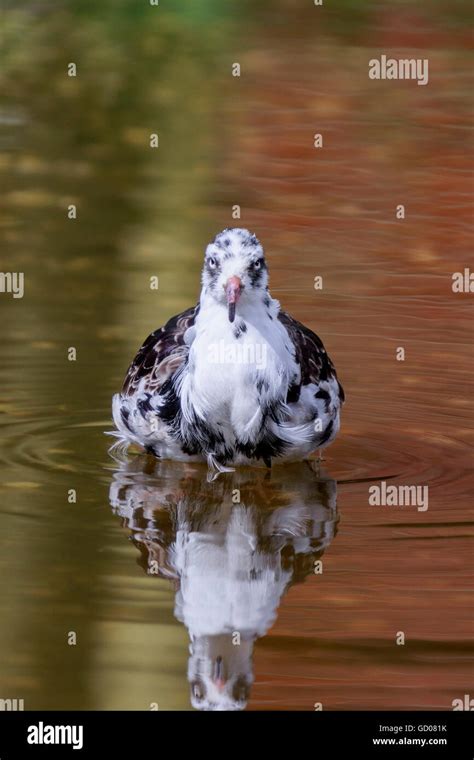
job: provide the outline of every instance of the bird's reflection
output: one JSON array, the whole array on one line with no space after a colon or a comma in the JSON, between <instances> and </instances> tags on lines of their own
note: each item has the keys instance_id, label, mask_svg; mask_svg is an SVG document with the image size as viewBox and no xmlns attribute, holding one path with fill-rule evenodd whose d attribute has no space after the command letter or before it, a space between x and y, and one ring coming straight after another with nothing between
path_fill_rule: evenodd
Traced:
<instances>
[{"instance_id":1,"label":"bird's reflection","mask_svg":"<svg viewBox=\"0 0 474 760\"><path fill-rule=\"evenodd\" d=\"M289 587L317 569L317 561L335 536L338 519L336 505L336 482L328 477L318 476L304 463L274 469L270 472L258 469L244 469L228 474L209 484L205 467L160 462L144 455L121 464L110 487L110 504L132 532L132 540L141 553L139 561L146 573L169 579L176 583L175 616L187 627L191 641L188 669L192 706L202 710L239 710L246 706L253 678L252 653L255 640L265 635L275 619L281 597Z\"/></svg>"}]
</instances>

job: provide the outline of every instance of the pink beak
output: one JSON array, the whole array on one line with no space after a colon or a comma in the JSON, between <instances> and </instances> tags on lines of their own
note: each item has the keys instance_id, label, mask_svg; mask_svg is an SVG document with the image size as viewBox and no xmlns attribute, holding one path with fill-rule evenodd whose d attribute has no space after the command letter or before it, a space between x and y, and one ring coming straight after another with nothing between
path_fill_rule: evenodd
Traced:
<instances>
[{"instance_id":1,"label":"pink beak","mask_svg":"<svg viewBox=\"0 0 474 760\"><path fill-rule=\"evenodd\" d=\"M226 683L224 677L222 656L217 656L214 667L214 676L213 681L215 685L221 693L224 688Z\"/></svg>"},{"instance_id":2,"label":"pink beak","mask_svg":"<svg viewBox=\"0 0 474 760\"><path fill-rule=\"evenodd\" d=\"M225 289L228 306L228 312L229 320L232 324L235 318L235 313L236 305L240 297L242 287L240 278L236 276L231 276L228 280L225 286Z\"/></svg>"}]
</instances>

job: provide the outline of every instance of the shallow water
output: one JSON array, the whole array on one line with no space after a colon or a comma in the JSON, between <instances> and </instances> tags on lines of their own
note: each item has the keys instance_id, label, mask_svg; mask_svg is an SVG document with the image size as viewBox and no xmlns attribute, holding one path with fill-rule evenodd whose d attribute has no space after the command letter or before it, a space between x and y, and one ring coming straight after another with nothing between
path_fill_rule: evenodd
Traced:
<instances>
[{"instance_id":1,"label":"shallow water","mask_svg":"<svg viewBox=\"0 0 474 760\"><path fill-rule=\"evenodd\" d=\"M348 2L343 19L331 16L323 23L283 2L224 16L209 3L199 18L166 12L158 19L106 3L78 18L72 4L59 4L63 10L7 13L7 105L0 115L5 195L3 271L25 272L25 298L0 293L0 472L2 543L0 558L0 698L23 698L27 709L147 709L154 702L163 710L248 701L248 709L403 709L451 709L451 701L468 693L473 674L468 645L472 630L468 591L472 567L469 507L472 501L472 314L468 294L452 293L451 274L469 265L471 174L467 165L469 68L462 4L425 16L407 6L397 17L388 3L359 15ZM321 334L348 394L341 432L318 473L303 465L265 471L242 470L208 485L203 467L154 462L138 455L117 463L108 455L111 395L119 388L128 364L145 335L197 299L202 250L215 231L232 224L231 206L241 204L241 224L257 232L267 252L273 293L287 310ZM430 58L430 86L368 81L366 61L384 47ZM369 487L383 480L388 484L429 486L429 509L369 505ZM219 656L226 688L218 697L209 684ZM65 61L79 60L77 81L64 77ZM199 657L189 657L189 636L199 641ZM148 149L149 133L161 136L158 152ZM241 60L242 78L230 77L230 64ZM314 133L324 134L324 149L313 148ZM231 640L236 625L243 631L239 648ZM394 218L399 202L407 207L404 221ZM77 205L77 220L67 220L67 205ZM153 275L159 276L158 292L148 286ZM317 275L324 277L322 291L313 289ZM77 350L77 361L67 361L70 346ZM235 489L242 491L240 505L231 500ZM405 361L395 359L398 347L405 348Z\"/></svg>"}]
</instances>

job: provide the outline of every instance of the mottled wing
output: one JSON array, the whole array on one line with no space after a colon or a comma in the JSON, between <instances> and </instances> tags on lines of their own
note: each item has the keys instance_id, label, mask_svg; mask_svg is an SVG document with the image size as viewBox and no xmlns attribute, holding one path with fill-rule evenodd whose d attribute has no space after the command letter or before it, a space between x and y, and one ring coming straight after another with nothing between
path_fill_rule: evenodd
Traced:
<instances>
[{"instance_id":1,"label":"mottled wing","mask_svg":"<svg viewBox=\"0 0 474 760\"><path fill-rule=\"evenodd\" d=\"M131 396L136 393L139 387L142 392L151 393L157 393L168 379L181 366L188 356L189 346L185 341L185 332L193 326L200 306L196 305L169 320L164 326L158 329L148 336L129 368L122 389L122 395Z\"/></svg>"},{"instance_id":2,"label":"mottled wing","mask_svg":"<svg viewBox=\"0 0 474 760\"><path fill-rule=\"evenodd\" d=\"M301 385L316 384L333 379L338 383L339 397L342 404L344 400L344 391L337 378L337 374L334 366L324 347L320 338L308 328L285 312L280 310L278 317L280 321L285 327L295 348L295 358L301 369Z\"/></svg>"}]
</instances>

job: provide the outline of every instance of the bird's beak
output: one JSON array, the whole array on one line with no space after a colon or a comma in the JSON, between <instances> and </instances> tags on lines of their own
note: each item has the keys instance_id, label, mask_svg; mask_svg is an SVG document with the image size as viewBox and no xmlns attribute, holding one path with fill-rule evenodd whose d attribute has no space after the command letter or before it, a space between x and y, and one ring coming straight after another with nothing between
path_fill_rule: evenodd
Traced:
<instances>
[{"instance_id":1,"label":"bird's beak","mask_svg":"<svg viewBox=\"0 0 474 760\"><path fill-rule=\"evenodd\" d=\"M232 323L235 318L235 313L236 305L240 297L242 286L240 278L236 276L231 276L228 280L225 286L225 291L227 300L229 321Z\"/></svg>"},{"instance_id":2,"label":"bird's beak","mask_svg":"<svg viewBox=\"0 0 474 760\"><path fill-rule=\"evenodd\" d=\"M218 656L215 662L213 672L213 679L214 684L221 693L224 687L226 682L224 678L224 674L223 661L221 656Z\"/></svg>"}]
</instances>

